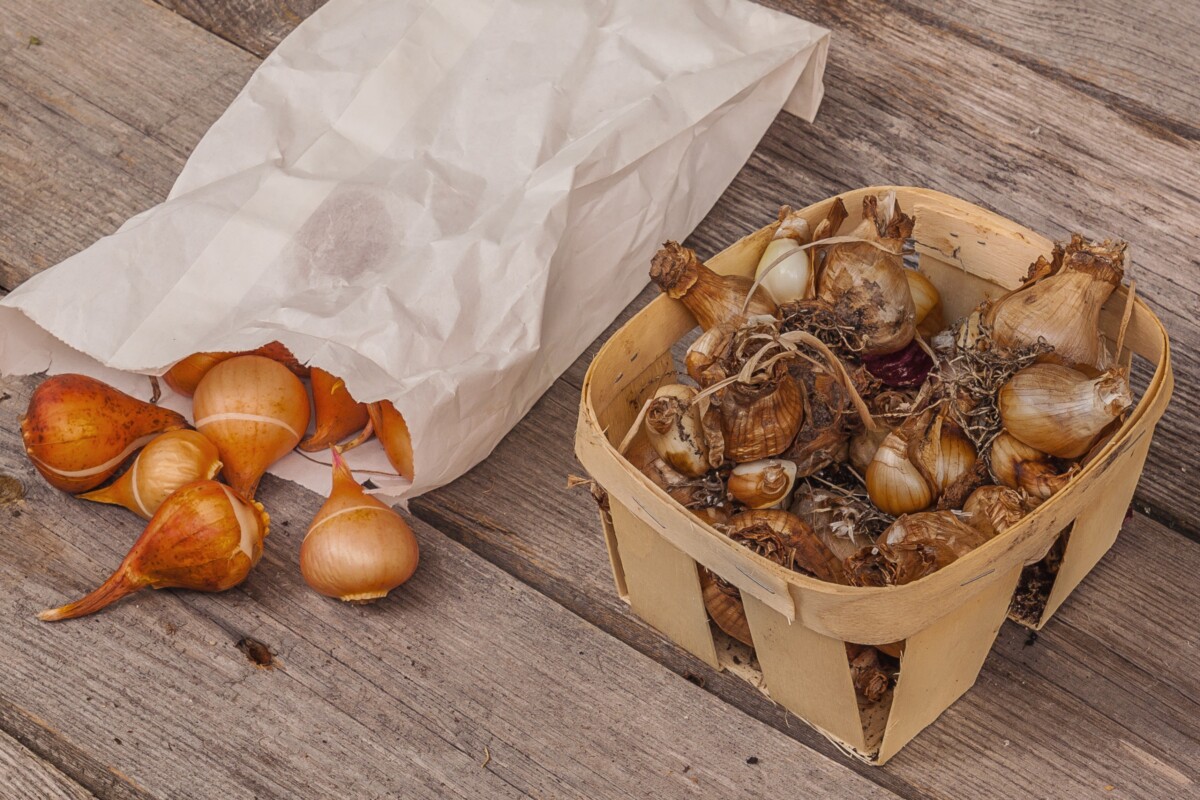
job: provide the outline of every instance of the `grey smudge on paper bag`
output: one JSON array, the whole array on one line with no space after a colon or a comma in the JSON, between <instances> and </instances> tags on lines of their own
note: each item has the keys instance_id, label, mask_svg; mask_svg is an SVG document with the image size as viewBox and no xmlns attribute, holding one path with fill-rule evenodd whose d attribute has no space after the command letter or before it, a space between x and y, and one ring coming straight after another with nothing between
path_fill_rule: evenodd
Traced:
<instances>
[{"instance_id":1,"label":"grey smudge on paper bag","mask_svg":"<svg viewBox=\"0 0 1200 800\"><path fill-rule=\"evenodd\" d=\"M293 268L298 285L314 288L335 288L354 282L366 273L379 272L391 246L389 232L392 220L384 201L373 192L359 188L335 193L327 198L299 230L284 257L284 262Z\"/></svg>"}]
</instances>

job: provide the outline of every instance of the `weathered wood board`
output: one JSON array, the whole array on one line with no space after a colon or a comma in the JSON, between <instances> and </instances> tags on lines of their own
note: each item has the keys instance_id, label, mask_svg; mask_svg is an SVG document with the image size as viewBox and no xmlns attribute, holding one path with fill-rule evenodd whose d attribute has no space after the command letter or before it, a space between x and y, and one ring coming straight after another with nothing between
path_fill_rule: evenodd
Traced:
<instances>
[{"instance_id":1,"label":"weathered wood board","mask_svg":"<svg viewBox=\"0 0 1200 800\"><path fill-rule=\"evenodd\" d=\"M78 784L61 773L58 769L35 755L6 733L0 731L0 798L7 800L22 800L26 798L43 798L47 800L82 800L95 797Z\"/></svg>"},{"instance_id":2,"label":"weathered wood board","mask_svg":"<svg viewBox=\"0 0 1200 800\"><path fill-rule=\"evenodd\" d=\"M82 508L30 479L31 498L13 519L0 563L1 663L14 668L0 679L0 774L62 776L64 796L138 797L388 789L403 777L405 796L590 796L764 793L785 786L816 796L861 796L873 790L904 796L1186 797L1200 779L1194 607L1200 548L1139 516L1039 639L1006 625L976 687L882 771L827 759L834 747L739 679L709 670L632 617L616 597L590 497L565 491L580 380L596 343L549 392L491 459L453 486L417 501L414 510L504 572L420 526L427 563L391 611L344 609L307 593L294 572L300 532L320 499L279 482L268 483L278 521L265 562L243 589L221 596L149 594L75 627L47 628L30 614L103 576L137 528L117 510ZM1021 0L956 5L852 1L771 3L834 29L825 105L814 126L783 115L690 243L707 256L772 217L779 203L801 204L863 184L910 182L957 194L1057 238L1073 230L1130 238L1139 291L1158 310L1176 341L1177 399L1159 431L1138 496L1139 507L1193 537L1200 533L1200 512L1189 502L1197 426L1187 413L1199 391L1195 230L1200 229L1200 148L1195 123L1196 11L1151 0L1134 14L1108 0L1052 8ZM186 155L266 53L321 0L6 0L0 11L0 286L7 289L94 241L165 196ZM271 644L281 666L260 672L232 645L246 634ZM2 468L29 472L14 450L13 400L0 403ZM707 695L636 654L635 650L704 686ZM144 666L156 683L131 690L130 678ZM721 724L672 717L683 706ZM42 565L30 576L12 564L22 557ZM45 676L64 670L71 680L53 685ZM1107 56L1115 28L1125 46ZM657 707L665 721L641 723ZM583 717L582 732L562 720Z\"/></svg>"}]
</instances>

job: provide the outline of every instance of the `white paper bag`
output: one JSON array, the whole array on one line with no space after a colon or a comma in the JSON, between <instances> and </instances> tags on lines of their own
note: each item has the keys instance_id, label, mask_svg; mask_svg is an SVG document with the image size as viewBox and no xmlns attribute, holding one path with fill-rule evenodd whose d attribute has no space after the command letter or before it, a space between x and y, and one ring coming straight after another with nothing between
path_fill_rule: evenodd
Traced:
<instances>
[{"instance_id":1,"label":"white paper bag","mask_svg":"<svg viewBox=\"0 0 1200 800\"><path fill-rule=\"evenodd\" d=\"M682 239L698 224L739 170L782 106L810 120L820 102L828 32L804 21L739 0L332 0L281 43L196 148L166 202L131 219L116 233L28 281L0 303L0 372L83 371L146 396L146 380L127 373L159 374L192 352L245 350L279 339L304 361L340 376L359 401L392 400L408 421L415 452L415 482L384 486L396 496L412 496L451 481L483 459L561 373L646 284L649 259L663 238ZM328 471L293 454L272 470L320 491L328 487ZM351 454L355 469L389 469L376 443ZM168 397L166 404L186 411L187 401Z\"/></svg>"}]
</instances>

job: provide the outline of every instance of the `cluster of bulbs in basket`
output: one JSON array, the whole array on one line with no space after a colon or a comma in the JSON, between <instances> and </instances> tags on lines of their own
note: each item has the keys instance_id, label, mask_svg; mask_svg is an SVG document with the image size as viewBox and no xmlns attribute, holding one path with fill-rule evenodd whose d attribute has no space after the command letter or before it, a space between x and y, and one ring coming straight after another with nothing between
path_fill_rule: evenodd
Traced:
<instances>
[{"instance_id":1,"label":"cluster of bulbs in basket","mask_svg":"<svg viewBox=\"0 0 1200 800\"><path fill-rule=\"evenodd\" d=\"M864 198L861 221L848 233L839 231L850 215L839 197L816 225L785 207L752 279L714 273L689 249L669 241L653 258L650 274L660 290L688 307L703 329L683 358L687 382L667 382L649 398L621 447L627 459L664 491L715 529L781 565L823 580L859 586L900 585L926 576L1002 532L1066 485L1085 460L1119 425L1133 401L1126 371L1115 364L1099 328L1100 308L1123 279L1124 242L1090 242L1077 235L1034 264L1022 286L975 309L967 318L945 326L940 293L923 273L903 261L915 224L890 193ZM704 574L705 598L714 619L728 633L750 644L737 590L712 574Z\"/></svg>"},{"instance_id":2,"label":"cluster of bulbs in basket","mask_svg":"<svg viewBox=\"0 0 1200 800\"><path fill-rule=\"evenodd\" d=\"M48 378L36 388L20 425L27 455L50 485L87 500L124 506L149 522L115 572L99 588L78 601L41 613L43 621L84 617L144 587L223 591L241 583L261 558L270 518L255 496L265 470L297 447L310 453L329 449L333 459L333 489L309 527L300 551L300 571L310 586L322 594L357 603L379 599L411 577L418 563L418 544L410 527L393 509L365 492L346 465L342 454L376 435L397 473L413 478L412 444L403 418L390 402L358 403L342 382L323 370L304 367L278 342L249 353L197 353L178 363L163 376L170 389L192 398L194 429L180 413L135 398L91 377L69 373ZM305 438L311 416L315 418L315 430ZM105 485L136 454L126 471ZM311 404L303 379L311 382Z\"/></svg>"}]
</instances>

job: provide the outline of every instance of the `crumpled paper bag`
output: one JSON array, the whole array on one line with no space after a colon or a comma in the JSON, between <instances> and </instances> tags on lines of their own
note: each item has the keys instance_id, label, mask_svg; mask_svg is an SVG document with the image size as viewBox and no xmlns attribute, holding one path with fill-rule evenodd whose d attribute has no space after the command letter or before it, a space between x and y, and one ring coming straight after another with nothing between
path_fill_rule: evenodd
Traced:
<instances>
[{"instance_id":1,"label":"crumpled paper bag","mask_svg":"<svg viewBox=\"0 0 1200 800\"><path fill-rule=\"evenodd\" d=\"M392 497L412 496L449 482L483 459L561 373L644 287L650 257L664 237L682 239L698 224L739 170L781 107L811 120L820 101L828 32L804 21L739 0L332 0L292 33L264 63L197 147L165 202L129 220L119 231L23 284L0 303L0 373L85 371L146 398L146 374L159 374L192 352L245 350L279 339L302 360L341 377L359 401L392 400L408 421L415 452L415 483L376 481ZM271 470L320 492L329 485L328 470L293 454ZM378 443L352 453L354 468L390 471ZM168 393L163 403L187 412L189 403Z\"/></svg>"}]
</instances>

